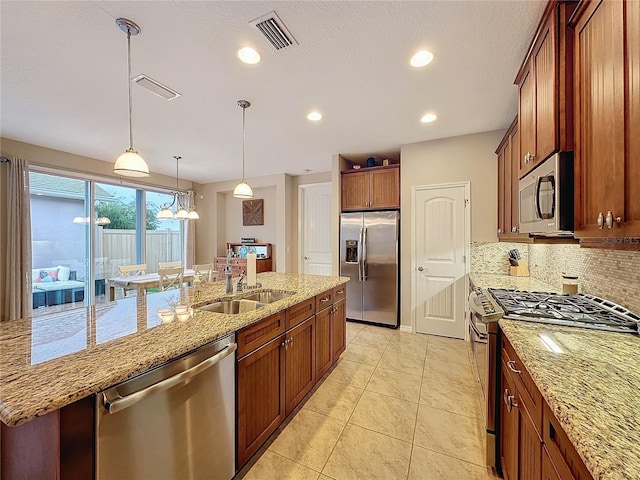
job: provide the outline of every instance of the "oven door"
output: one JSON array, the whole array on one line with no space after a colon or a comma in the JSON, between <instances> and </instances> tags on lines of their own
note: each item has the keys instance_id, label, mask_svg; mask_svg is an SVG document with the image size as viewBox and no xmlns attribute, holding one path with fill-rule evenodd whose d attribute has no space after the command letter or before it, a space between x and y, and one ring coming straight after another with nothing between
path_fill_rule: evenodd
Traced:
<instances>
[{"instance_id":1,"label":"oven door","mask_svg":"<svg viewBox=\"0 0 640 480\"><path fill-rule=\"evenodd\" d=\"M483 397L486 401L487 395L487 355L488 339L489 335L486 329L486 325L480 321L477 316L472 314L471 316L470 327L471 343L473 354L473 359L478 376L478 381L481 387Z\"/></svg>"}]
</instances>

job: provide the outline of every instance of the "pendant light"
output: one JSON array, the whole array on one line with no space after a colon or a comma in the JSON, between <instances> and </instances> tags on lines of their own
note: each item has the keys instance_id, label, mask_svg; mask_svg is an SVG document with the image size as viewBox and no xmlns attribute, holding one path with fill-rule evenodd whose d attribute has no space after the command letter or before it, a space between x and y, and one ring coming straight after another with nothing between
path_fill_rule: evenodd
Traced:
<instances>
[{"instance_id":1,"label":"pendant light","mask_svg":"<svg viewBox=\"0 0 640 480\"><path fill-rule=\"evenodd\" d=\"M245 178L245 114L246 108L251 106L250 102L243 100L238 100L237 103L242 109L242 130L243 134L242 147L242 181L235 188L233 194L234 197L244 199L253 199L253 192L250 186L246 183Z\"/></svg>"},{"instance_id":2,"label":"pendant light","mask_svg":"<svg viewBox=\"0 0 640 480\"><path fill-rule=\"evenodd\" d=\"M135 177L147 177L150 175L148 166L145 161L138 153L133 146L132 112L131 71L131 36L139 34L141 30L137 24L125 18L119 18L115 21L119 28L127 34L128 54L128 89L129 95L128 99L129 105L129 132L130 146L123 154L119 156L114 165L114 173L122 176Z\"/></svg>"},{"instance_id":3,"label":"pendant light","mask_svg":"<svg viewBox=\"0 0 640 480\"><path fill-rule=\"evenodd\" d=\"M157 219L164 220L174 219L179 220L199 219L199 216L194 207L189 209L186 208L182 200L186 193L179 191L179 160L183 157L179 156L172 157L176 160L176 190L170 193L173 195L173 200L171 204L164 204L156 216ZM175 211L170 209L175 206Z\"/></svg>"}]
</instances>

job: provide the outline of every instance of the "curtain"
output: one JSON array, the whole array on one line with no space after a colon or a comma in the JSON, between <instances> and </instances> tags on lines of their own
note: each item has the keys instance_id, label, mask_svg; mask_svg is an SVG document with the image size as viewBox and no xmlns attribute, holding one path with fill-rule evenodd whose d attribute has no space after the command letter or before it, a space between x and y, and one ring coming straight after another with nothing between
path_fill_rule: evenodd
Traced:
<instances>
[{"instance_id":1,"label":"curtain","mask_svg":"<svg viewBox=\"0 0 640 480\"><path fill-rule=\"evenodd\" d=\"M6 223L7 241L5 269L6 279L2 316L2 320L12 320L29 317L31 313L31 290L32 286L31 277L31 266L32 260L31 245L31 229L29 183L29 166L26 160L18 158L10 158L7 179L7 208Z\"/></svg>"},{"instance_id":2,"label":"curtain","mask_svg":"<svg viewBox=\"0 0 640 480\"><path fill-rule=\"evenodd\" d=\"M186 268L191 268L195 262L195 222L198 220L187 220L185 229L186 237L185 248ZM186 192L186 205L187 211L195 207L195 192L191 190Z\"/></svg>"}]
</instances>

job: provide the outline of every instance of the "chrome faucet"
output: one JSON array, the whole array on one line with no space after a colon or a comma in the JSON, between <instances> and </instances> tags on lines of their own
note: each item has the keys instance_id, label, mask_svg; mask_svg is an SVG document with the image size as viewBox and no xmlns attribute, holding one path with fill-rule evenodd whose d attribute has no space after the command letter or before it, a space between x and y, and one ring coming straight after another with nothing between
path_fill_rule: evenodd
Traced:
<instances>
[{"instance_id":1,"label":"chrome faucet","mask_svg":"<svg viewBox=\"0 0 640 480\"><path fill-rule=\"evenodd\" d=\"M246 274L244 271L239 278L236 285L236 291L238 292L242 292L245 284L243 284L243 280L246 278Z\"/></svg>"},{"instance_id":2,"label":"chrome faucet","mask_svg":"<svg viewBox=\"0 0 640 480\"><path fill-rule=\"evenodd\" d=\"M226 263L224 269L224 273L226 281L225 286L225 295L229 295L233 293L232 277L232 271L230 261L231 249L227 253Z\"/></svg>"}]
</instances>

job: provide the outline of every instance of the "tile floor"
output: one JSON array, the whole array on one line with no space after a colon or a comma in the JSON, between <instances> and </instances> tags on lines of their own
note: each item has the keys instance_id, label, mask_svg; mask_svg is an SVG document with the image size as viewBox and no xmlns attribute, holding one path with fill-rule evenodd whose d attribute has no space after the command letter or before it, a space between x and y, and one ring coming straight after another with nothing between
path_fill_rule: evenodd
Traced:
<instances>
[{"instance_id":1,"label":"tile floor","mask_svg":"<svg viewBox=\"0 0 640 480\"><path fill-rule=\"evenodd\" d=\"M497 478L484 465L484 429L477 388L472 373L466 341L405 333L383 328L347 322L347 348L340 360L297 410L236 477L251 480L287 479L296 480L484 480Z\"/></svg>"}]
</instances>

